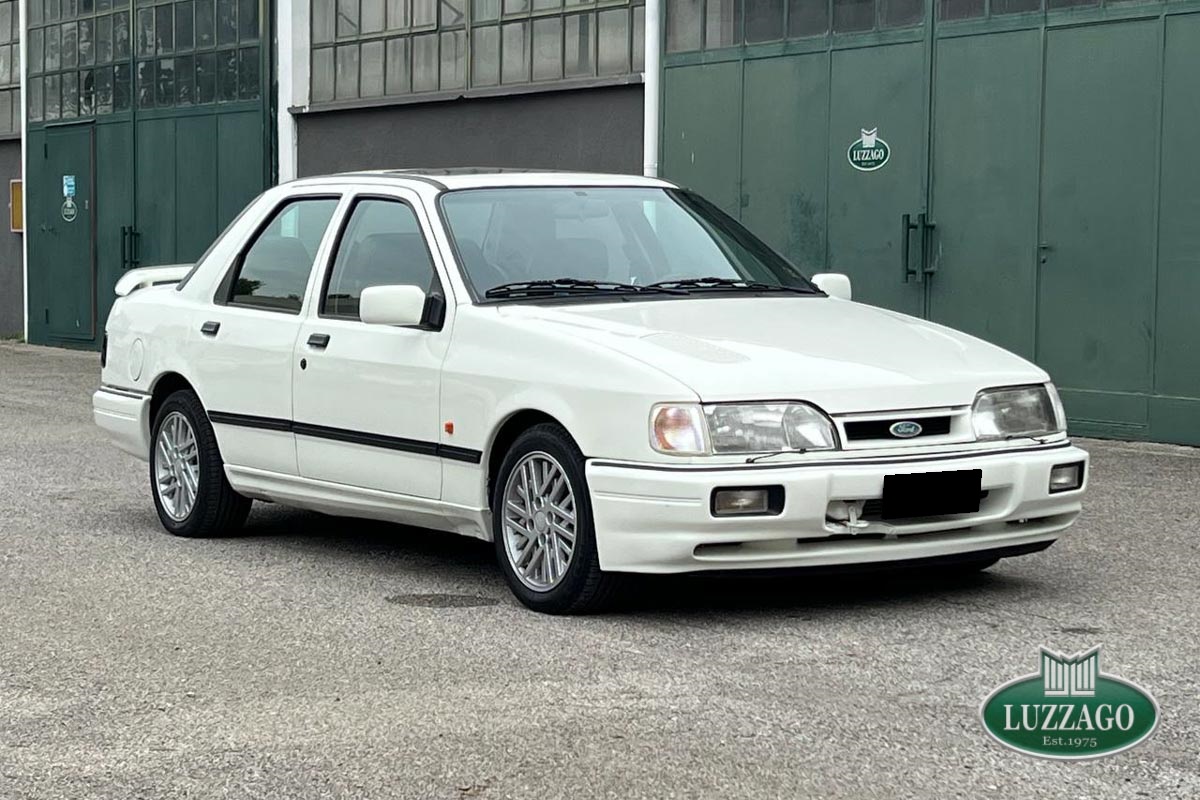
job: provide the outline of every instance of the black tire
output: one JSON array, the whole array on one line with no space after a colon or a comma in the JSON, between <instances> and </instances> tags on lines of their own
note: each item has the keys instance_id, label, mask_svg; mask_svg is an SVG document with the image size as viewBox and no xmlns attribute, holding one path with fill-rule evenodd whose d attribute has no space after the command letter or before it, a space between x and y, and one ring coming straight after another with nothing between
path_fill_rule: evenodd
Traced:
<instances>
[{"instance_id":1,"label":"black tire","mask_svg":"<svg viewBox=\"0 0 1200 800\"><path fill-rule=\"evenodd\" d=\"M623 576L600 570L590 496L584 469L584 457L566 430L558 424L544 423L532 427L521 434L506 453L492 487L493 534L497 559L502 573L515 596L530 609L547 614L578 614L596 611L609 605L624 582ZM525 456L537 452L549 453L561 466L575 500L575 542L569 565L558 584L547 591L537 591L525 585L518 576L506 546L503 529L504 496L510 475Z\"/></svg>"},{"instance_id":2,"label":"black tire","mask_svg":"<svg viewBox=\"0 0 1200 800\"><path fill-rule=\"evenodd\" d=\"M151 492L160 521L167 531L178 536L193 538L214 537L232 534L241 528L250 510L251 500L236 493L227 481L214 430L199 398L191 390L179 390L168 396L156 413L152 429L149 471L151 483ZM195 502L187 516L177 520L165 510L157 485L156 469L160 454L156 445L163 423L174 413L179 413L188 421L196 438L199 470L199 477Z\"/></svg>"}]
</instances>

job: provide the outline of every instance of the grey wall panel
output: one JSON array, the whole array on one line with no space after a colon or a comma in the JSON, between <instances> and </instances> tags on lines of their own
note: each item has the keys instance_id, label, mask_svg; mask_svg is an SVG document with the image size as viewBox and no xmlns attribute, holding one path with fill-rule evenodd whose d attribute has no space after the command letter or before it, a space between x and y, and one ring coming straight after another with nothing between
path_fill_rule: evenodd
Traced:
<instances>
[{"instance_id":1,"label":"grey wall panel","mask_svg":"<svg viewBox=\"0 0 1200 800\"><path fill-rule=\"evenodd\" d=\"M0 227L0 338L20 334L24 331L22 235L9 232L9 226L6 220ZM21 142L17 140L0 141L0 191L7 195L10 180L21 178Z\"/></svg>"},{"instance_id":2,"label":"grey wall panel","mask_svg":"<svg viewBox=\"0 0 1200 800\"><path fill-rule=\"evenodd\" d=\"M634 85L336 111L304 115L298 117L298 163L301 176L361 169L420 167L487 166L565 169L640 174L642 167L642 86Z\"/></svg>"}]
</instances>

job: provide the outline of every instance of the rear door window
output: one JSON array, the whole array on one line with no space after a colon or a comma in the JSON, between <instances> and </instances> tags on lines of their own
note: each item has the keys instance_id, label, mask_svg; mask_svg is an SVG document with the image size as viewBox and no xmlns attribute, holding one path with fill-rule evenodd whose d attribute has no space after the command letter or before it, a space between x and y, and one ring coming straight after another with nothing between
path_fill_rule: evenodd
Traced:
<instances>
[{"instance_id":1,"label":"rear door window","mask_svg":"<svg viewBox=\"0 0 1200 800\"><path fill-rule=\"evenodd\" d=\"M319 247L338 203L338 198L320 197L291 200L279 208L271 220L259 233L251 245L245 250L230 289L229 304L299 314L307 284Z\"/></svg>"}]
</instances>

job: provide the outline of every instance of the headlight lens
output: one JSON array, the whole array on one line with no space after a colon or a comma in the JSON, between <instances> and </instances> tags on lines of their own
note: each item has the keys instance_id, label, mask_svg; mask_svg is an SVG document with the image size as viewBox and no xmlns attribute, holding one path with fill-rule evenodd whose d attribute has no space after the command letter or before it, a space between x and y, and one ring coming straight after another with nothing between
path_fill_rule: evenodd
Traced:
<instances>
[{"instance_id":1,"label":"headlight lens","mask_svg":"<svg viewBox=\"0 0 1200 800\"><path fill-rule=\"evenodd\" d=\"M705 413L713 454L757 453L796 450L827 450L836 448L836 439L831 421L822 413L811 406L800 403L772 403L768 404L721 404L704 406Z\"/></svg>"},{"instance_id":2,"label":"headlight lens","mask_svg":"<svg viewBox=\"0 0 1200 800\"><path fill-rule=\"evenodd\" d=\"M1065 418L1057 392L1052 384L983 390L977 395L973 408L973 422L976 438L980 440L1001 439L1052 434L1065 430Z\"/></svg>"},{"instance_id":3,"label":"headlight lens","mask_svg":"<svg viewBox=\"0 0 1200 800\"><path fill-rule=\"evenodd\" d=\"M655 449L661 452L679 455L695 455L711 453L717 455L762 453L784 451L832 450L838 447L833 424L827 416L813 406L795 402L774 403L655 406L651 419L651 440Z\"/></svg>"}]
</instances>

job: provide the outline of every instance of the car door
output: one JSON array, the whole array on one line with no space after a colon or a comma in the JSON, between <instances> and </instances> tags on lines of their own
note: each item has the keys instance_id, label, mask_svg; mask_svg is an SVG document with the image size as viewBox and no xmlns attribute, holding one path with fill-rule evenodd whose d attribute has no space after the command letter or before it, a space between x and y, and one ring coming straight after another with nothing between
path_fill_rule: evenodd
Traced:
<instances>
[{"instance_id":1,"label":"car door","mask_svg":"<svg viewBox=\"0 0 1200 800\"><path fill-rule=\"evenodd\" d=\"M214 425L226 464L297 475L295 443L291 430L293 354L312 272L340 198L332 194L291 196L273 207L234 259L208 307L202 309L193 321L190 362L196 387Z\"/></svg>"},{"instance_id":2,"label":"car door","mask_svg":"<svg viewBox=\"0 0 1200 800\"><path fill-rule=\"evenodd\" d=\"M347 210L320 285L314 288L314 297L297 339L294 378L294 426L300 475L307 478L430 499L441 496L442 476L437 444L440 433L440 373L451 334L446 320L435 319L412 328L361 323L357 307L363 290L376 285L414 284L438 298L426 308L446 308L440 300L446 277L438 272L429 242L429 224L416 194L397 189L385 194L363 194L355 197Z\"/></svg>"}]
</instances>

